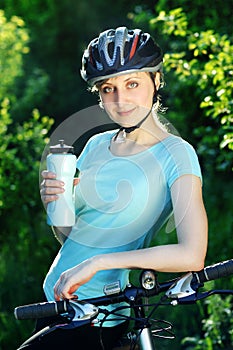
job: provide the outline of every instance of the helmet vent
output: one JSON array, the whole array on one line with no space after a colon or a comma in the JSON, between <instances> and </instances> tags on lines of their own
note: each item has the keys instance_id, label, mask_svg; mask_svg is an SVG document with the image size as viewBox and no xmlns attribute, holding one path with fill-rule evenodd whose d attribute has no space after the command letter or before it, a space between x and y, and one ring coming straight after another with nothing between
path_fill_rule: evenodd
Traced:
<instances>
[{"instance_id":1,"label":"helmet vent","mask_svg":"<svg viewBox=\"0 0 233 350\"><path fill-rule=\"evenodd\" d=\"M161 70L163 59L163 55L160 48L148 33L144 33L139 29L129 30L125 27L119 27L115 29L110 29L100 33L99 37L91 41L83 56L81 74L84 80L93 85L97 82L107 78L114 77L126 72L136 71L141 72L153 72Z\"/></svg>"},{"instance_id":2,"label":"helmet vent","mask_svg":"<svg viewBox=\"0 0 233 350\"><path fill-rule=\"evenodd\" d=\"M110 58L113 59L114 51L114 43L112 42L110 42L108 46L108 53Z\"/></svg>"}]
</instances>

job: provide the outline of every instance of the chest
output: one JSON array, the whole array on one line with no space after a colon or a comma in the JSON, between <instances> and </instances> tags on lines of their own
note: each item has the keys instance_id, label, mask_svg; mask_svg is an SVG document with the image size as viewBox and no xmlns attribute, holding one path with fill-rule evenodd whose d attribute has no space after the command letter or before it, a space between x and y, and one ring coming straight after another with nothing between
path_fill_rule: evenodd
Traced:
<instances>
[{"instance_id":1,"label":"chest","mask_svg":"<svg viewBox=\"0 0 233 350\"><path fill-rule=\"evenodd\" d=\"M162 166L154 154L148 152L130 157L114 157L108 152L105 153L96 151L88 155L82 164L82 168L80 174L80 182L77 187L76 196L79 207L89 206L93 209L115 212L124 209L136 211L143 207L150 206L154 210L158 205L161 209L164 203L167 199L168 191L165 177Z\"/></svg>"}]
</instances>

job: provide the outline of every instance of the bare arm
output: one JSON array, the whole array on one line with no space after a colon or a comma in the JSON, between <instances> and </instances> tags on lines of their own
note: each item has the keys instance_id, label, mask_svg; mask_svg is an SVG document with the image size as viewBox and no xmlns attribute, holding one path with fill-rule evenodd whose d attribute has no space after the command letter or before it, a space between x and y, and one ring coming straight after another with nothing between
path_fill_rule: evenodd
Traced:
<instances>
[{"instance_id":1,"label":"bare arm","mask_svg":"<svg viewBox=\"0 0 233 350\"><path fill-rule=\"evenodd\" d=\"M201 185L200 181L196 176L183 176L174 183L171 189L177 235L178 240L177 244L171 244L122 253L116 253L104 255L95 258L99 262L101 270L115 267L119 268L151 268L159 271L170 272L193 271L197 271L203 268L207 247L207 218L203 203L202 196Z\"/></svg>"},{"instance_id":2,"label":"bare arm","mask_svg":"<svg viewBox=\"0 0 233 350\"><path fill-rule=\"evenodd\" d=\"M163 245L135 251L131 251L99 255L87 260L62 274L55 287L55 297L58 301L62 297L71 298L73 293L77 288L91 279L96 272L103 270L127 268L153 269L159 271L170 272L197 271L203 269L207 246L207 219L202 198L202 192L200 179L192 175L186 175L179 178L173 185L171 189L178 243L174 244Z\"/></svg>"}]
</instances>

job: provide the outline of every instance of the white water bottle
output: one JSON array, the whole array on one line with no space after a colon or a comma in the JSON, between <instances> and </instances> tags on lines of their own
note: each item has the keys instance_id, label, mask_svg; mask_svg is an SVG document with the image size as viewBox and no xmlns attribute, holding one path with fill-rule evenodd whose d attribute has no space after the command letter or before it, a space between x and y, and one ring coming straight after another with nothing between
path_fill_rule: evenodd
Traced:
<instances>
[{"instance_id":1,"label":"white water bottle","mask_svg":"<svg viewBox=\"0 0 233 350\"><path fill-rule=\"evenodd\" d=\"M69 227L74 225L75 221L75 208L73 194L73 181L76 170L76 157L73 153L73 147L64 144L64 140L59 140L60 144L50 147L50 152L47 157L47 170L54 172L56 175L56 179L64 182L64 193L58 195L59 199L55 201L48 203L47 208L47 223L52 226L59 227Z\"/></svg>"}]
</instances>

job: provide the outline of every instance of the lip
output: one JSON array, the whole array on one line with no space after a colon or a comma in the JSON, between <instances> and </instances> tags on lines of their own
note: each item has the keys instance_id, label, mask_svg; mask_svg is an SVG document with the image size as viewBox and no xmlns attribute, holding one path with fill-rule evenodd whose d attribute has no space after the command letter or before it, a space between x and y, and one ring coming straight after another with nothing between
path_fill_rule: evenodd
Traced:
<instances>
[{"instance_id":1,"label":"lip","mask_svg":"<svg viewBox=\"0 0 233 350\"><path fill-rule=\"evenodd\" d=\"M116 112L119 116L123 117L131 115L134 111L135 113L136 107L133 108L128 110L117 110Z\"/></svg>"}]
</instances>

